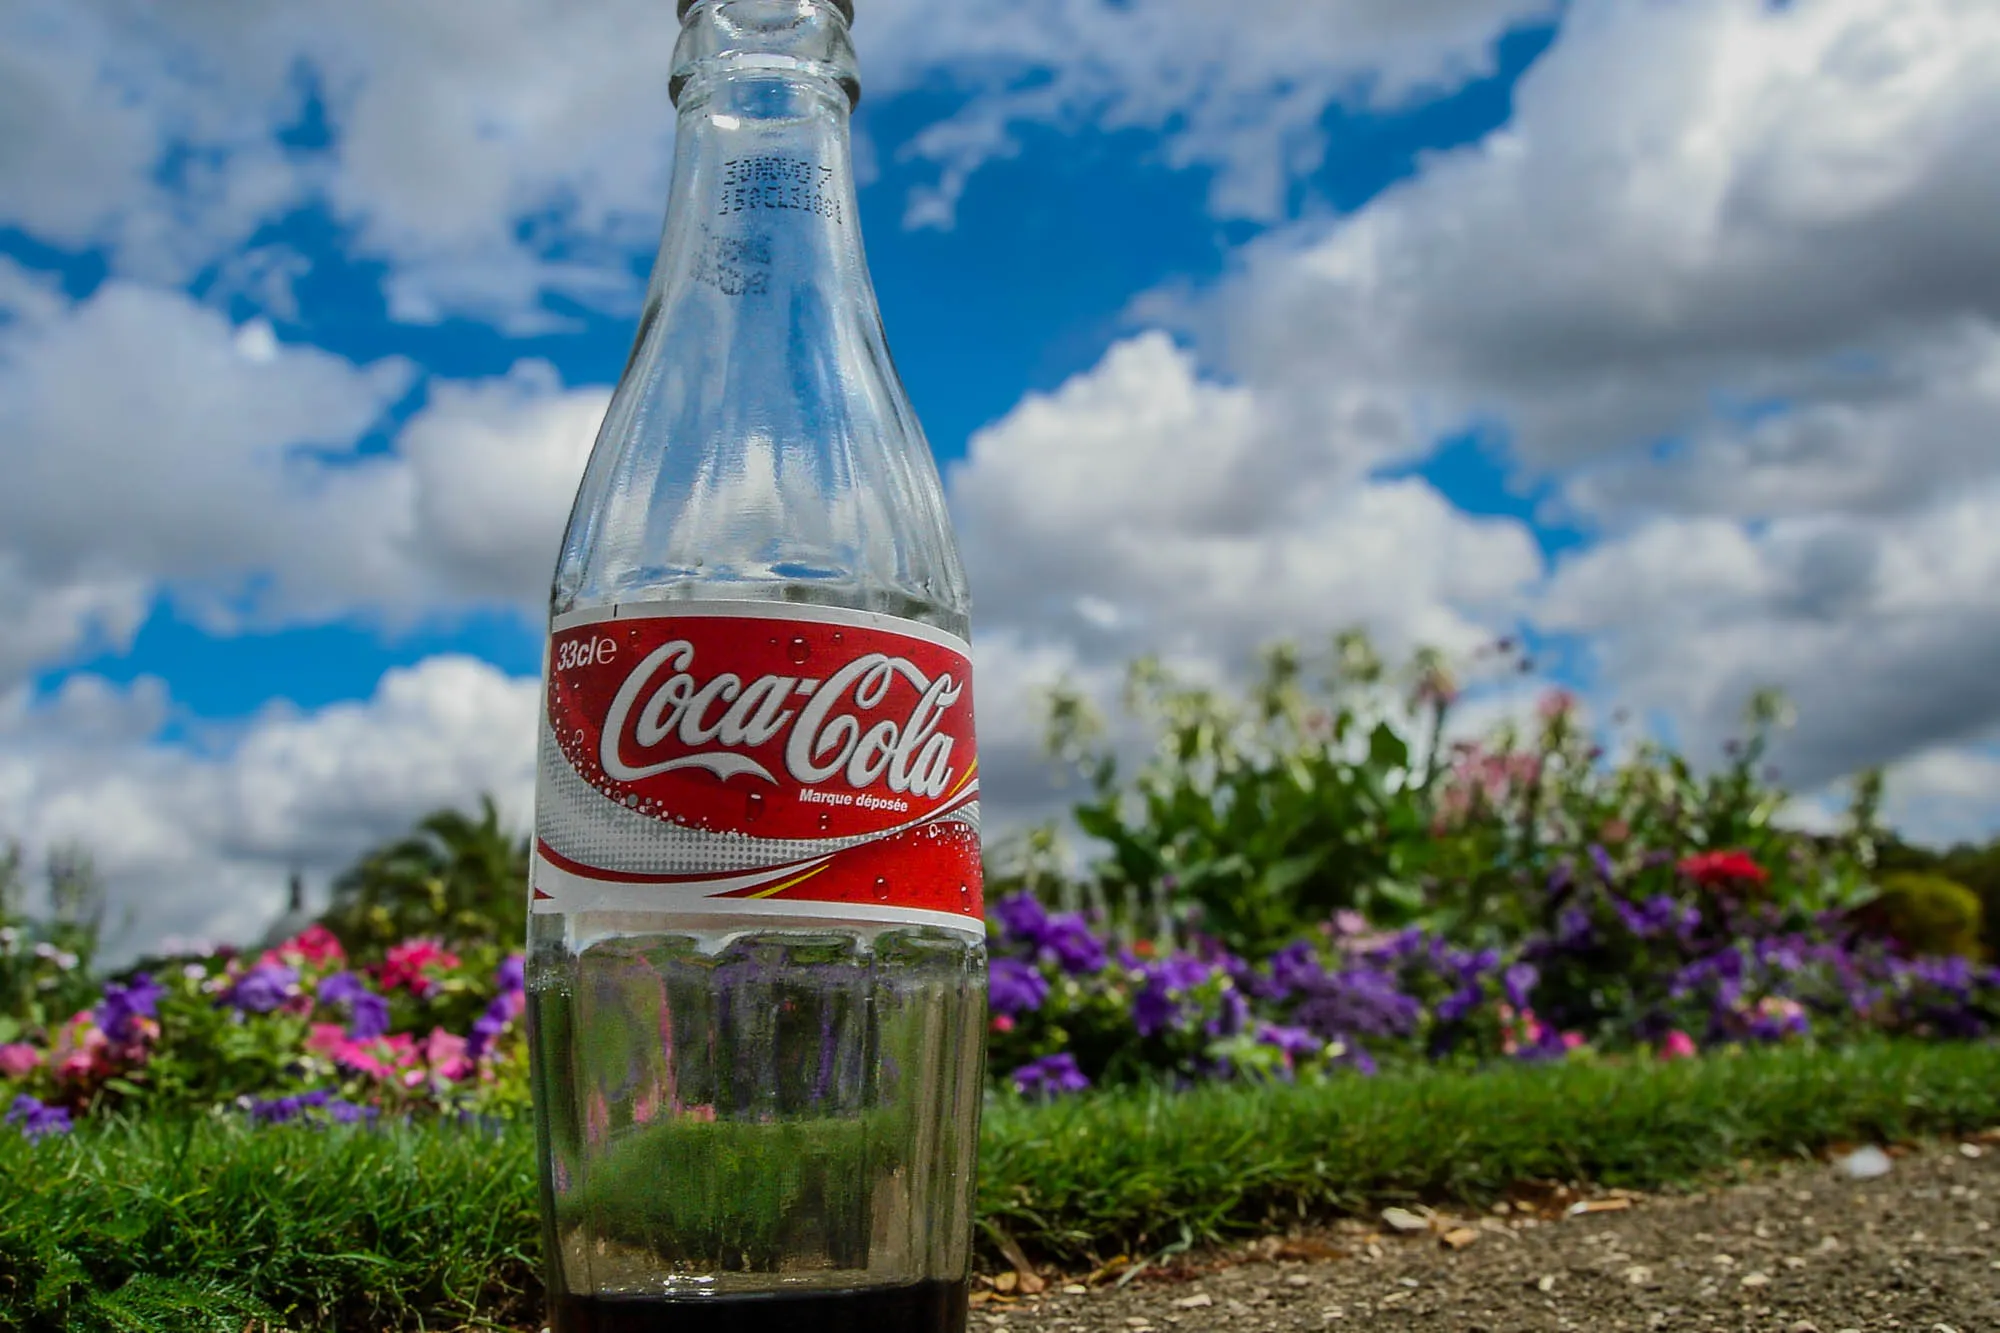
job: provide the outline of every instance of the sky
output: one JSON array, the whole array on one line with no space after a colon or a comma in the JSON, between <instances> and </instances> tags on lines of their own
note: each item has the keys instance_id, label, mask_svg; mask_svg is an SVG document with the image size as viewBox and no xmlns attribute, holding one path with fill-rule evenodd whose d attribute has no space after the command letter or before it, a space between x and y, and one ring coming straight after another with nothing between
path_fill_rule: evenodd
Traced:
<instances>
[{"instance_id":1,"label":"sky","mask_svg":"<svg viewBox=\"0 0 2000 1333\"><path fill-rule=\"evenodd\" d=\"M1891 820L1930 843L2000 833L2000 154L2000 6L1980 0L1148 0L858 0L860 218L892 348L941 467L973 587L979 714L989 820L1001 828L1051 808L1034 699L1060 678L1110 701L1124 661L1148 650L1227 676L1262 643L1365 625L1392 656L1428 644L1466 657L1502 635L1535 645L1537 677L1481 694L1490 719L1559 684L1713 762L1755 688L1782 687L1797 712L1773 756L1807 823L1839 810L1845 775L1887 765ZM627 349L664 207L674 131L665 73L677 26L668 0L375 0L247 6L222 0L0 0L0 837L89 847L127 924L122 947L254 937L278 910L295 867L318 898L344 864L431 809L491 793L525 826L549 570L578 475Z\"/></svg>"}]
</instances>

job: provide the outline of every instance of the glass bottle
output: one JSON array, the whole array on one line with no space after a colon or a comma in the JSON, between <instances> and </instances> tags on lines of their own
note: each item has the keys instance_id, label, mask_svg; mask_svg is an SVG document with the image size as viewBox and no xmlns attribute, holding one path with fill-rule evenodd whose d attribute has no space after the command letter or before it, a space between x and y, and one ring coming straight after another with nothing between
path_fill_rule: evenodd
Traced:
<instances>
[{"instance_id":1,"label":"glass bottle","mask_svg":"<svg viewBox=\"0 0 2000 1333\"><path fill-rule=\"evenodd\" d=\"M969 599L934 462L890 359L862 251L848 138L858 86L845 0L685 0L669 86L679 116L667 222L630 356L583 478L555 572L539 770L527 980L552 1322L556 1333L651 1328L935 1333L963 1328L985 1023L985 960L969 662Z\"/></svg>"}]
</instances>

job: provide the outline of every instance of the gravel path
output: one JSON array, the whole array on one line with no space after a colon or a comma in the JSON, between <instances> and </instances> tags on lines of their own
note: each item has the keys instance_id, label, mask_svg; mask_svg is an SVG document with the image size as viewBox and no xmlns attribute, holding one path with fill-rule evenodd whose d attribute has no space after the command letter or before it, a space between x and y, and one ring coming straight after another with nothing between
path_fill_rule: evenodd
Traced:
<instances>
[{"instance_id":1,"label":"gravel path","mask_svg":"<svg viewBox=\"0 0 2000 1333\"><path fill-rule=\"evenodd\" d=\"M1786 1169L1705 1194L1645 1199L1629 1196L1580 1199L1556 1189L1480 1217L1405 1216L1397 1220L1422 1232L1356 1225L1251 1246L1117 1286L1114 1273L1097 1274L1093 1285L1055 1279L1040 1295L1026 1296L1015 1273L975 1295L972 1333L1136 1333L1222 1329L1275 1333L1368 1328L1490 1333L1551 1330L1755 1330L1759 1333L1865 1333L1892 1329L1931 1333L2000 1332L2000 1132L1901 1155L1885 1177L1855 1182L1828 1167Z\"/></svg>"}]
</instances>

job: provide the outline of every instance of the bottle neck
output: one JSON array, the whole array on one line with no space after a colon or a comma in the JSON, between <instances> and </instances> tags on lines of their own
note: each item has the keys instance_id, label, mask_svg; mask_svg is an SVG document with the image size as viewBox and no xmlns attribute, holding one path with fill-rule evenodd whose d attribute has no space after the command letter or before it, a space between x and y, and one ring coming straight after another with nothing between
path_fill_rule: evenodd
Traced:
<instances>
[{"instance_id":1,"label":"bottle neck","mask_svg":"<svg viewBox=\"0 0 2000 1333\"><path fill-rule=\"evenodd\" d=\"M675 163L662 250L651 295L656 302L701 283L726 297L779 297L783 306L805 285L826 294L862 293L872 300L856 215L849 118L859 88L845 16L830 0L694 0L676 48L671 86L678 112ZM756 301L743 301L738 316L757 323Z\"/></svg>"}]
</instances>

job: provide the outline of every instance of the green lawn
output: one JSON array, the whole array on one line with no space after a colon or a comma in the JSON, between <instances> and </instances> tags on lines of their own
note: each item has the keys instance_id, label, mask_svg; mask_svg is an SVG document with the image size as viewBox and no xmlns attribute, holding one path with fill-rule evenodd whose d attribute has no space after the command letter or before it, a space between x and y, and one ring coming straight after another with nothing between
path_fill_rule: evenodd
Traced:
<instances>
[{"instance_id":1,"label":"green lawn","mask_svg":"<svg viewBox=\"0 0 2000 1333\"><path fill-rule=\"evenodd\" d=\"M1211 1088L1185 1094L1135 1093L1092 1096L1041 1108L1007 1103L989 1109L982 1155L981 1208L989 1252L1003 1233L1036 1254L1073 1264L1119 1252L1146 1253L1315 1216L1419 1198L1479 1203L1532 1176L1648 1189L1687 1181L1740 1160L1803 1157L1839 1140L1903 1140L2000 1124L2000 1046L1901 1044L1820 1053L1799 1048L1667 1065L1591 1065L1401 1074L1311 1088ZM285 1327L359 1329L525 1323L535 1315L538 1249L532 1137L523 1126L492 1133L441 1126L373 1130L252 1129L229 1120L100 1125L34 1145L0 1132L0 1328L241 1330L260 1313Z\"/></svg>"}]
</instances>

